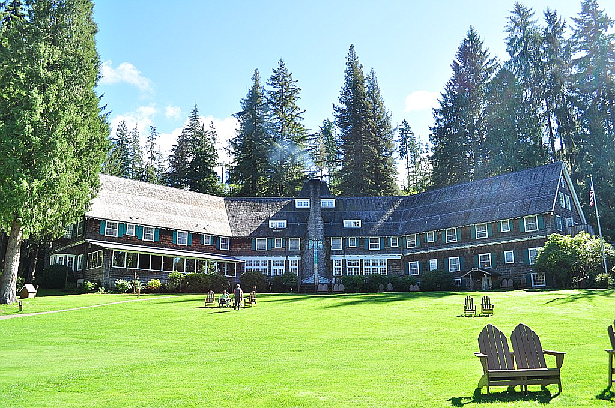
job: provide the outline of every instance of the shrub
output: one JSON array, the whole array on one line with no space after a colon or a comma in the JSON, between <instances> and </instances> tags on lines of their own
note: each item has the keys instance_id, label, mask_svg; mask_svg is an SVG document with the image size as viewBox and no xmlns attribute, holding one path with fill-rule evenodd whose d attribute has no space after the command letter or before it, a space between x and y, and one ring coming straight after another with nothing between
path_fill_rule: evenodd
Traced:
<instances>
[{"instance_id":1,"label":"shrub","mask_svg":"<svg viewBox=\"0 0 615 408\"><path fill-rule=\"evenodd\" d=\"M454 289L454 279L451 273L440 269L436 269L431 271L425 272L422 277L420 287L422 291L449 291Z\"/></svg>"},{"instance_id":2,"label":"shrub","mask_svg":"<svg viewBox=\"0 0 615 408\"><path fill-rule=\"evenodd\" d=\"M397 276L391 278L391 282L393 286L394 291L404 292L408 292L411 285L417 285L417 280L415 276L403 275L405 276Z\"/></svg>"},{"instance_id":3,"label":"shrub","mask_svg":"<svg viewBox=\"0 0 615 408\"><path fill-rule=\"evenodd\" d=\"M276 275L269 279L270 289L273 292L289 292L296 290L298 283L298 278L296 274L289 272L287 272L282 275ZM252 287L246 287L245 290L252 290Z\"/></svg>"},{"instance_id":4,"label":"shrub","mask_svg":"<svg viewBox=\"0 0 615 408\"><path fill-rule=\"evenodd\" d=\"M118 279L115 281L114 290L120 293L125 293L131 290L132 290L132 283L122 279Z\"/></svg>"},{"instance_id":5,"label":"shrub","mask_svg":"<svg viewBox=\"0 0 615 408\"><path fill-rule=\"evenodd\" d=\"M346 292L354 293L359 292L365 292L365 282L363 276L355 275L345 275L347 276L342 276L341 281L344 286Z\"/></svg>"},{"instance_id":6,"label":"shrub","mask_svg":"<svg viewBox=\"0 0 615 408\"><path fill-rule=\"evenodd\" d=\"M386 291L386 287L389 282L389 278L385 275L375 274L365 276L365 291L367 292L374 293L379 291L382 284L382 289Z\"/></svg>"},{"instance_id":7,"label":"shrub","mask_svg":"<svg viewBox=\"0 0 615 408\"><path fill-rule=\"evenodd\" d=\"M85 291L88 292L94 292L96 291L98 286L95 282L85 281L84 280L83 286Z\"/></svg>"},{"instance_id":8,"label":"shrub","mask_svg":"<svg viewBox=\"0 0 615 408\"><path fill-rule=\"evenodd\" d=\"M206 291L212 290L217 293L220 293L227 289L227 292L230 288L230 283L226 277L217 273L211 273L206 275L208 279L208 287Z\"/></svg>"},{"instance_id":9,"label":"shrub","mask_svg":"<svg viewBox=\"0 0 615 408\"><path fill-rule=\"evenodd\" d=\"M75 282L74 274L71 268L63 265L55 264L56 265L51 265L43 269L35 278L35 284L40 286L41 288L50 289L63 289L66 282Z\"/></svg>"},{"instance_id":10,"label":"shrub","mask_svg":"<svg viewBox=\"0 0 615 408\"><path fill-rule=\"evenodd\" d=\"M241 275L240 280L243 289L250 292L255 285L261 293L264 289L268 287L267 281L265 275L259 272L246 272Z\"/></svg>"},{"instance_id":11,"label":"shrub","mask_svg":"<svg viewBox=\"0 0 615 408\"><path fill-rule=\"evenodd\" d=\"M182 283L183 285L184 275L181 273L176 271L169 273L166 284L166 289L170 292L177 292L181 291Z\"/></svg>"},{"instance_id":12,"label":"shrub","mask_svg":"<svg viewBox=\"0 0 615 408\"><path fill-rule=\"evenodd\" d=\"M201 293L205 293L208 289L210 285L210 281L209 276L203 273L189 273L184 276L184 285L183 290L184 292Z\"/></svg>"},{"instance_id":13,"label":"shrub","mask_svg":"<svg viewBox=\"0 0 615 408\"><path fill-rule=\"evenodd\" d=\"M148 291L153 292L158 292L161 288L162 285L160 280L158 279L150 279L147 283L146 287Z\"/></svg>"}]
</instances>

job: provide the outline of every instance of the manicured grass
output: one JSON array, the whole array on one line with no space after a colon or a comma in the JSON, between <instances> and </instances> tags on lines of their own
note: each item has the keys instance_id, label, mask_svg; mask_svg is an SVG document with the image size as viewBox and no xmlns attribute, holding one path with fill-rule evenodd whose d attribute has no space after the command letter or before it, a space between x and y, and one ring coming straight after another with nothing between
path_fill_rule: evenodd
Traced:
<instances>
[{"instance_id":1,"label":"manicured grass","mask_svg":"<svg viewBox=\"0 0 615 408\"><path fill-rule=\"evenodd\" d=\"M603 349L610 347L605 328L613 321L614 291L490 292L495 308L494 317L460 317L466 293L405 293L322 295L258 295L258 306L237 311L203 306L204 295L150 296L147 301L130 302L58 313L0 320L0 399L3 407L188 407L248 406L253 407L292 406L318 407L343 406L453 406L526 407L543 405L572 407L611 406L615 400L598 399L612 396L606 392L607 356ZM556 396L557 386L549 386L546 392L532 386L528 395L506 392L505 388L494 387L490 396L474 394L482 369L476 356L478 333L487 322L497 325L507 336L520 321L537 331L545 348L567 352L562 371L563 393ZM77 295L30 299L25 312L70 308L136 299L133 295ZM3 305L2 314L15 313ZM483 293L471 293L478 302Z\"/></svg>"}]
</instances>

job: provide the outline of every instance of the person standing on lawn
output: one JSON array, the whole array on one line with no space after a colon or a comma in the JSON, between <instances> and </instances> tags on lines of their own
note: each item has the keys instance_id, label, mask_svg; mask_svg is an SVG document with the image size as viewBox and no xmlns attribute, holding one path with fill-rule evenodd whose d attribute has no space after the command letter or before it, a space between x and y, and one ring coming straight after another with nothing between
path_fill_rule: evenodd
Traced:
<instances>
[{"instance_id":1,"label":"person standing on lawn","mask_svg":"<svg viewBox=\"0 0 615 408\"><path fill-rule=\"evenodd\" d=\"M239 310L241 306L241 302L243 298L243 292L240 286L240 284L237 284L235 289L234 292L234 308L235 310Z\"/></svg>"}]
</instances>

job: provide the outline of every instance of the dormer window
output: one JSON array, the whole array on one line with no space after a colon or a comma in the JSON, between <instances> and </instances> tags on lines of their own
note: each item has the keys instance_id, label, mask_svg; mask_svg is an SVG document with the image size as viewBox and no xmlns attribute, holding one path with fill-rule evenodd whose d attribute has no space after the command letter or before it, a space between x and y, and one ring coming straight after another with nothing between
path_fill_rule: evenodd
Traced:
<instances>
[{"instance_id":1,"label":"dormer window","mask_svg":"<svg viewBox=\"0 0 615 408\"><path fill-rule=\"evenodd\" d=\"M298 208L305 209L310 208L310 200L308 199L295 199L295 207Z\"/></svg>"},{"instance_id":2,"label":"dormer window","mask_svg":"<svg viewBox=\"0 0 615 408\"><path fill-rule=\"evenodd\" d=\"M406 247L409 248L414 248L418 246L417 239L417 234L413 234L406 237Z\"/></svg>"},{"instance_id":3,"label":"dormer window","mask_svg":"<svg viewBox=\"0 0 615 408\"><path fill-rule=\"evenodd\" d=\"M436 238L436 232L434 231L428 231L426 234L426 240L428 243L432 243L435 242Z\"/></svg>"},{"instance_id":4,"label":"dormer window","mask_svg":"<svg viewBox=\"0 0 615 408\"><path fill-rule=\"evenodd\" d=\"M335 199L321 199L321 208L335 208Z\"/></svg>"},{"instance_id":5,"label":"dormer window","mask_svg":"<svg viewBox=\"0 0 615 408\"><path fill-rule=\"evenodd\" d=\"M446 230L446 241L447 243L452 242L457 242L457 229L455 228L450 228Z\"/></svg>"},{"instance_id":6,"label":"dormer window","mask_svg":"<svg viewBox=\"0 0 615 408\"><path fill-rule=\"evenodd\" d=\"M476 224L475 228L476 232L476 239L488 238L488 231L487 224Z\"/></svg>"},{"instance_id":7,"label":"dormer window","mask_svg":"<svg viewBox=\"0 0 615 408\"><path fill-rule=\"evenodd\" d=\"M344 228L361 228L361 220L345 220L343 221L344 225Z\"/></svg>"},{"instance_id":8,"label":"dormer window","mask_svg":"<svg viewBox=\"0 0 615 408\"><path fill-rule=\"evenodd\" d=\"M269 220L269 227L272 229L282 229L286 228L287 225L286 220Z\"/></svg>"}]
</instances>

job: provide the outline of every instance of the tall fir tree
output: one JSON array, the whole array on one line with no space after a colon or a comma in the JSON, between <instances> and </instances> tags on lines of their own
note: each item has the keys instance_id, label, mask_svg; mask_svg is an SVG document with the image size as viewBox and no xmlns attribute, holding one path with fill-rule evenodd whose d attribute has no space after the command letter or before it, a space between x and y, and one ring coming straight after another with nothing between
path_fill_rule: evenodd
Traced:
<instances>
[{"instance_id":1,"label":"tall fir tree","mask_svg":"<svg viewBox=\"0 0 615 408\"><path fill-rule=\"evenodd\" d=\"M256 69L252 77L252 85L246 96L241 102L241 111L234 115L239 123L239 128L235 137L229 141L229 151L233 159L232 165L229 169L229 181L234 194L244 196L267 196L268 190L268 179L269 159L273 142L267 120L268 116L268 108L264 89L261 83L258 69Z\"/></svg>"},{"instance_id":2,"label":"tall fir tree","mask_svg":"<svg viewBox=\"0 0 615 408\"><path fill-rule=\"evenodd\" d=\"M277 68L273 69L273 72L267 83L270 88L266 93L269 110L268 120L273 141L268 170L269 176L268 188L270 188L269 195L276 196L295 196L302 186L307 172L306 163L306 148L307 132L302 123L304 111L298 105L301 90L281 58Z\"/></svg>"},{"instance_id":3,"label":"tall fir tree","mask_svg":"<svg viewBox=\"0 0 615 408\"><path fill-rule=\"evenodd\" d=\"M399 137L397 141L398 143L398 156L404 161L404 165L406 172L406 192L413 193L422 192L421 183L423 176L421 173L422 165L421 151L420 144L417 139L408 122L404 119L401 124L397 129Z\"/></svg>"},{"instance_id":4,"label":"tall fir tree","mask_svg":"<svg viewBox=\"0 0 615 408\"><path fill-rule=\"evenodd\" d=\"M109 127L95 91L99 75L99 58L96 50L95 37L97 28L92 18L92 2L87 0L59 0L37 1L32 0L25 2L14 1L0 4L0 230L8 232L9 236L3 272L0 278L0 303L16 302L16 282L22 240L31 236L46 236L54 238L64 233L64 227L83 216L99 185L99 173L109 148Z\"/></svg>"},{"instance_id":5,"label":"tall fir tree","mask_svg":"<svg viewBox=\"0 0 615 408\"><path fill-rule=\"evenodd\" d=\"M129 174L128 178L136 180L142 180L144 172L144 166L143 153L141 148L140 139L140 134L137 123L131 132L130 130L129 139L129 153L130 161Z\"/></svg>"},{"instance_id":6,"label":"tall fir tree","mask_svg":"<svg viewBox=\"0 0 615 408\"><path fill-rule=\"evenodd\" d=\"M203 130L203 126L200 122L199 113L196 104L188 117L188 122L184 127L178 137L176 144L174 145L168 158L169 168L166 176L168 185L172 187L186 189L190 187L189 171L190 163L194 156L194 143L197 138L196 133Z\"/></svg>"},{"instance_id":7,"label":"tall fir tree","mask_svg":"<svg viewBox=\"0 0 615 408\"><path fill-rule=\"evenodd\" d=\"M111 138L112 147L103 166L103 173L124 178L130 178L131 156L131 144L130 135L125 121L120 121L116 130L115 137Z\"/></svg>"},{"instance_id":8,"label":"tall fir tree","mask_svg":"<svg viewBox=\"0 0 615 408\"><path fill-rule=\"evenodd\" d=\"M150 125L150 130L146 139L145 152L146 157L143 172L142 181L154 184L162 184L163 180L164 170L162 166L162 155L156 141L159 136L156 127Z\"/></svg>"},{"instance_id":9,"label":"tall fir tree","mask_svg":"<svg viewBox=\"0 0 615 408\"><path fill-rule=\"evenodd\" d=\"M337 190L339 183L340 153L339 150L339 139L336 132L334 123L328 119L324 119L322 124L317 132L311 136L310 147L310 152L312 160L320 176L328 179L329 186L332 192Z\"/></svg>"},{"instance_id":10,"label":"tall fir tree","mask_svg":"<svg viewBox=\"0 0 615 408\"><path fill-rule=\"evenodd\" d=\"M189 189L196 192L217 195L222 195L223 191L217 174L214 169L218 164L218 154L215 146L217 137L217 133L212 121L208 131L202 123L193 134L192 149L192 158L189 163L187 176Z\"/></svg>"}]
</instances>

